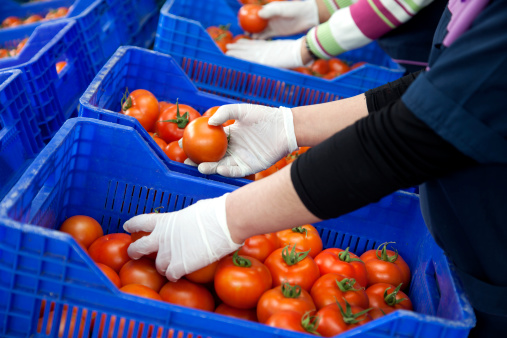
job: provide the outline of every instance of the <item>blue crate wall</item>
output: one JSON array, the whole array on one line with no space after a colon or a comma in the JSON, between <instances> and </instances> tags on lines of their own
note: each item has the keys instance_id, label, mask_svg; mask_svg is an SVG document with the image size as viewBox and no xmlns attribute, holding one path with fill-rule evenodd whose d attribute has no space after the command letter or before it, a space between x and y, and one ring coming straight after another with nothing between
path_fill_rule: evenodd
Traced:
<instances>
[{"instance_id":1,"label":"blue crate wall","mask_svg":"<svg viewBox=\"0 0 507 338\"><path fill-rule=\"evenodd\" d=\"M55 231L66 218L78 214L86 214L98 220L106 233L121 232L123 222L136 214L149 212L161 205L168 211L179 210L203 198L215 197L236 189L232 186L198 178L171 173L134 129L91 119L79 118L69 120L36 159L30 168L0 204L0 336L25 336L46 331L50 303L54 303L56 323L64 307L68 306L83 314L86 308L84 330L96 337L101 325L90 326L92 317L104 319L107 328L115 315L117 319L115 329L118 334L119 319L124 319L132 328L131 334L147 337L150 333L162 331L166 334L218 337L306 337L300 334L202 311L137 297L119 292L94 264L79 245L69 235ZM386 241L394 241L400 253L410 266L413 275L409 293L417 312L399 311L345 333L343 337L361 336L370 337L466 337L475 323L473 312L442 251L438 248L425 227L420 211L418 195L398 192L370 205L338 218L314 224L323 238L324 246L350 246L358 255ZM36 329L42 313L42 330ZM41 305L44 300L47 304L41 314ZM69 320L63 325L69 329Z\"/></svg>"}]
</instances>

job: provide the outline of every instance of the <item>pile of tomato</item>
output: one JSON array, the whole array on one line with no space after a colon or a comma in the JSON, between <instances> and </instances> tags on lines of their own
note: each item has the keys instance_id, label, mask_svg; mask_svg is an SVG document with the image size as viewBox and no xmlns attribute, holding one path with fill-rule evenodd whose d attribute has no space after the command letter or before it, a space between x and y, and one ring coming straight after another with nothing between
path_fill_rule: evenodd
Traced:
<instances>
[{"instance_id":1,"label":"pile of tomato","mask_svg":"<svg viewBox=\"0 0 507 338\"><path fill-rule=\"evenodd\" d=\"M59 229L69 234L79 243L101 270L121 291L139 296L264 324L269 326L330 337L366 323L400 309L412 310L412 304L405 292L410 282L410 270L403 258L395 251L387 249L388 242L357 257L347 248L328 248L323 250L323 242L315 226L307 225L249 238L239 250L201 269L187 275L176 282L169 282L166 277L158 273L155 266L156 253L132 261L126 252L129 244L150 233L112 233L104 235L100 224L91 217L79 215L68 218ZM77 325L74 312L70 331L84 327L85 312L83 312L82 325ZM100 335L104 330L105 318L93 318L92 325L100 325ZM108 333L113 329L116 317L112 317ZM125 323L120 323L120 333L124 330ZM62 317L60 330L63 330L65 322ZM65 308L61 317L68 315Z\"/></svg>"},{"instance_id":2,"label":"pile of tomato","mask_svg":"<svg viewBox=\"0 0 507 338\"><path fill-rule=\"evenodd\" d=\"M46 15L33 14L28 16L24 18L21 18L17 16L10 16L6 18L2 21L1 28L10 28L33 23L43 21L51 20L64 17L68 14L69 8L65 7L60 7L54 10L50 10Z\"/></svg>"}]
</instances>

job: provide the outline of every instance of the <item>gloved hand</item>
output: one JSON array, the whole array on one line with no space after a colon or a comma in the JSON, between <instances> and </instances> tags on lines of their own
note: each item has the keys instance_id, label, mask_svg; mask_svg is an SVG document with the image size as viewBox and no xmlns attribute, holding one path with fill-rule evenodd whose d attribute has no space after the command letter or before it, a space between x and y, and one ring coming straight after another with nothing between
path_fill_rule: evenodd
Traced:
<instances>
[{"instance_id":1,"label":"gloved hand","mask_svg":"<svg viewBox=\"0 0 507 338\"><path fill-rule=\"evenodd\" d=\"M129 246L128 253L132 259L138 259L143 256L158 251L156 262L156 267L160 274L164 274L171 281L175 281L187 274L204 267L238 249L241 245L233 242L227 225L225 203L228 193L218 198L202 200L190 206L179 211L164 213L143 214L134 217L124 223L123 229L130 233L142 231L151 232L150 235L140 238Z\"/></svg>"},{"instance_id":2,"label":"gloved hand","mask_svg":"<svg viewBox=\"0 0 507 338\"><path fill-rule=\"evenodd\" d=\"M219 162L206 162L199 164L198 169L203 174L218 174L230 177L242 177L259 172L266 169L285 156L298 148L294 128L292 111L285 107L273 108L261 105L243 104L233 104L221 106L209 120L209 125L219 125L230 119L236 119L235 123L225 128L226 133L230 135L230 139L226 154ZM191 161L186 160L185 163L193 165Z\"/></svg>"},{"instance_id":3,"label":"gloved hand","mask_svg":"<svg viewBox=\"0 0 507 338\"><path fill-rule=\"evenodd\" d=\"M257 63L274 67L285 68L293 68L303 66L301 51L302 38L297 40L277 40L269 41L240 39L235 43L226 45L228 49L226 55Z\"/></svg>"},{"instance_id":4,"label":"gloved hand","mask_svg":"<svg viewBox=\"0 0 507 338\"><path fill-rule=\"evenodd\" d=\"M304 32L319 24L319 18L316 0L307 0L305 1L279 1L272 2L264 6L258 13L260 17L269 20L267 28L258 34L254 35L254 38L259 39L265 39L276 36L286 36Z\"/></svg>"}]
</instances>

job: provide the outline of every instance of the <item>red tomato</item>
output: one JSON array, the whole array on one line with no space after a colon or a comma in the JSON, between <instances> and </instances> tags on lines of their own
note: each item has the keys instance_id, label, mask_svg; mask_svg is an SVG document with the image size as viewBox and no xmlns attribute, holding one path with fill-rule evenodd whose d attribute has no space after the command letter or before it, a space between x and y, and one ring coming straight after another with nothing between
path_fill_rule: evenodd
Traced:
<instances>
[{"instance_id":1,"label":"red tomato","mask_svg":"<svg viewBox=\"0 0 507 338\"><path fill-rule=\"evenodd\" d=\"M67 62L65 61L61 61L56 63L56 69L57 73L60 73L67 64Z\"/></svg>"},{"instance_id":2,"label":"red tomato","mask_svg":"<svg viewBox=\"0 0 507 338\"><path fill-rule=\"evenodd\" d=\"M204 162L218 162L225 154L227 149L228 141L227 136L222 126L213 126L208 124L209 117L200 117L191 122L184 130L182 143L184 152L194 163L198 164Z\"/></svg>"},{"instance_id":3,"label":"red tomato","mask_svg":"<svg viewBox=\"0 0 507 338\"><path fill-rule=\"evenodd\" d=\"M11 56L9 55L9 51L6 49L1 48L0 51L0 59L3 58Z\"/></svg>"},{"instance_id":4,"label":"red tomato","mask_svg":"<svg viewBox=\"0 0 507 338\"><path fill-rule=\"evenodd\" d=\"M18 44L15 51L15 55L19 55L26 44L28 40L28 38L25 38L19 43Z\"/></svg>"},{"instance_id":5,"label":"red tomato","mask_svg":"<svg viewBox=\"0 0 507 338\"><path fill-rule=\"evenodd\" d=\"M317 328L318 333L325 337L332 337L351 329L371 321L371 317L367 313L370 309L365 310L365 309L355 306L350 306L347 302L345 307L338 303L333 303L322 308L317 312L316 316L319 317L319 324Z\"/></svg>"},{"instance_id":6,"label":"red tomato","mask_svg":"<svg viewBox=\"0 0 507 338\"><path fill-rule=\"evenodd\" d=\"M308 252L297 252L295 246L289 251L290 246L288 245L283 248L280 248L271 253L265 261L265 264L268 268L273 278L273 285L276 286L280 285L284 282L287 282L293 285L300 285L304 290L309 291L314 283L320 276L318 267L312 258L308 256Z\"/></svg>"},{"instance_id":7,"label":"red tomato","mask_svg":"<svg viewBox=\"0 0 507 338\"><path fill-rule=\"evenodd\" d=\"M310 75L314 75L309 67L300 66L302 67L297 67L292 69L292 70L303 74Z\"/></svg>"},{"instance_id":8,"label":"red tomato","mask_svg":"<svg viewBox=\"0 0 507 338\"><path fill-rule=\"evenodd\" d=\"M344 306L346 301L355 306L366 308L369 306L369 300L364 288L355 285L355 279L347 278L346 276L334 273L330 273L322 276L314 283L310 293L318 309L322 308L327 305L335 303L337 301Z\"/></svg>"},{"instance_id":9,"label":"red tomato","mask_svg":"<svg viewBox=\"0 0 507 338\"><path fill-rule=\"evenodd\" d=\"M216 269L218 265L218 261L216 261L198 270L186 275L185 277L190 281L196 283L204 284L213 282Z\"/></svg>"},{"instance_id":10,"label":"red tomato","mask_svg":"<svg viewBox=\"0 0 507 338\"><path fill-rule=\"evenodd\" d=\"M180 279L175 282L169 282L164 285L160 291L160 295L163 301L170 303L213 312L215 308L215 304L213 296L207 288L199 284L194 283L184 279Z\"/></svg>"},{"instance_id":11,"label":"red tomato","mask_svg":"<svg viewBox=\"0 0 507 338\"><path fill-rule=\"evenodd\" d=\"M96 264L102 271L112 282L117 288L121 288L122 284L119 276L113 269L106 265L101 263L96 263Z\"/></svg>"},{"instance_id":12,"label":"red tomato","mask_svg":"<svg viewBox=\"0 0 507 338\"><path fill-rule=\"evenodd\" d=\"M267 257L275 250L278 248L274 241L270 239L264 235L256 235L258 236L253 236L247 239L242 247L240 248L239 253L240 255L244 255L256 258L261 262L264 262Z\"/></svg>"},{"instance_id":13,"label":"red tomato","mask_svg":"<svg viewBox=\"0 0 507 338\"><path fill-rule=\"evenodd\" d=\"M330 80L334 79L342 74L340 73L335 71L331 71L329 72L322 77L322 78Z\"/></svg>"},{"instance_id":14,"label":"red tomato","mask_svg":"<svg viewBox=\"0 0 507 338\"><path fill-rule=\"evenodd\" d=\"M159 103L155 96L149 91L142 89L135 90L122 100L122 110L125 115L135 117L146 131L152 131L159 116Z\"/></svg>"},{"instance_id":15,"label":"red tomato","mask_svg":"<svg viewBox=\"0 0 507 338\"><path fill-rule=\"evenodd\" d=\"M279 240L277 236L276 232L271 232L273 233L264 234L265 237L271 242L272 242L276 249L280 248L280 245Z\"/></svg>"},{"instance_id":16,"label":"red tomato","mask_svg":"<svg viewBox=\"0 0 507 338\"><path fill-rule=\"evenodd\" d=\"M272 287L272 277L267 267L262 263L254 258L246 256L239 256L237 250L233 256L225 256L219 263L215 273L214 282L215 289L218 296L223 302L233 307L241 309L247 309L254 308L262 294Z\"/></svg>"},{"instance_id":17,"label":"red tomato","mask_svg":"<svg viewBox=\"0 0 507 338\"><path fill-rule=\"evenodd\" d=\"M167 281L166 277L160 274L156 269L154 261L150 259L144 257L137 260L131 260L124 264L119 273L122 285L137 284L144 285L152 289L158 293L162 287Z\"/></svg>"},{"instance_id":18,"label":"red tomato","mask_svg":"<svg viewBox=\"0 0 507 338\"><path fill-rule=\"evenodd\" d=\"M157 300L162 300L161 296L155 291L152 289L144 285L138 284L129 284L120 288L120 291L138 296L152 299Z\"/></svg>"},{"instance_id":19,"label":"red tomato","mask_svg":"<svg viewBox=\"0 0 507 338\"><path fill-rule=\"evenodd\" d=\"M165 154L172 160L177 162L184 163L184 161L188 158L184 151L179 145L178 141L174 141L170 143L163 149Z\"/></svg>"},{"instance_id":20,"label":"red tomato","mask_svg":"<svg viewBox=\"0 0 507 338\"><path fill-rule=\"evenodd\" d=\"M299 332L310 333L314 334L316 332L316 328L318 324L318 320L314 317L307 314L303 316L299 313L295 311L289 310L284 310L275 313L267 320L265 324L269 326Z\"/></svg>"},{"instance_id":21,"label":"red tomato","mask_svg":"<svg viewBox=\"0 0 507 338\"><path fill-rule=\"evenodd\" d=\"M317 61L316 59L310 67L311 71L316 74L322 76L326 74L330 71L329 65L327 60L322 59L318 59Z\"/></svg>"},{"instance_id":22,"label":"red tomato","mask_svg":"<svg viewBox=\"0 0 507 338\"><path fill-rule=\"evenodd\" d=\"M183 133L186 126L195 119L202 116L193 108L187 105L177 103L166 108L161 112L156 125L156 133L168 143L178 140L183 137Z\"/></svg>"},{"instance_id":23,"label":"red tomato","mask_svg":"<svg viewBox=\"0 0 507 338\"><path fill-rule=\"evenodd\" d=\"M140 231L138 232L137 232L130 234L131 238L131 242L133 243L139 239L139 238L150 235L152 233L148 232ZM157 252L154 252L145 256L153 260L156 260Z\"/></svg>"},{"instance_id":24,"label":"red tomato","mask_svg":"<svg viewBox=\"0 0 507 338\"><path fill-rule=\"evenodd\" d=\"M1 26L5 28L9 27L13 27L21 24L22 22L22 21L19 17L15 16L10 16L8 17L2 21L2 25Z\"/></svg>"},{"instance_id":25,"label":"red tomato","mask_svg":"<svg viewBox=\"0 0 507 338\"><path fill-rule=\"evenodd\" d=\"M390 307L386 308L372 308L372 310L368 312L372 319L377 319L382 317L386 315L395 311L397 309Z\"/></svg>"},{"instance_id":26,"label":"red tomato","mask_svg":"<svg viewBox=\"0 0 507 338\"><path fill-rule=\"evenodd\" d=\"M350 67L350 70L352 70L360 67L368 63L365 62L363 61L360 62L358 62L354 64Z\"/></svg>"},{"instance_id":27,"label":"red tomato","mask_svg":"<svg viewBox=\"0 0 507 338\"><path fill-rule=\"evenodd\" d=\"M43 18L43 17L39 15L31 15L23 21L23 24L28 24L38 22L44 19Z\"/></svg>"},{"instance_id":28,"label":"red tomato","mask_svg":"<svg viewBox=\"0 0 507 338\"><path fill-rule=\"evenodd\" d=\"M274 165L262 171L255 174L255 179L256 181L268 176L278 171L277 167Z\"/></svg>"},{"instance_id":29,"label":"red tomato","mask_svg":"<svg viewBox=\"0 0 507 338\"><path fill-rule=\"evenodd\" d=\"M210 108L201 116L205 117L209 117L213 116L220 106L215 106ZM235 120L227 120L226 122L221 125L224 127L226 127L230 125L234 124Z\"/></svg>"},{"instance_id":30,"label":"red tomato","mask_svg":"<svg viewBox=\"0 0 507 338\"><path fill-rule=\"evenodd\" d=\"M334 71L335 72L339 75L343 74L349 71L350 69L348 65L346 63L339 59L333 58L328 61L328 63L330 71Z\"/></svg>"},{"instance_id":31,"label":"red tomato","mask_svg":"<svg viewBox=\"0 0 507 338\"><path fill-rule=\"evenodd\" d=\"M362 254L359 258L364 262L367 271L368 285L372 285L378 283L386 283L396 285L403 283L401 289L404 290L409 286L411 276L409 267L397 251L387 250L387 243L383 243L375 250L370 250ZM383 246L382 250L379 249Z\"/></svg>"},{"instance_id":32,"label":"red tomato","mask_svg":"<svg viewBox=\"0 0 507 338\"><path fill-rule=\"evenodd\" d=\"M113 233L100 237L91 244L88 250L90 257L96 262L105 264L117 272L119 272L123 265L130 260L127 251L128 247L131 243L131 239L130 235L123 233Z\"/></svg>"},{"instance_id":33,"label":"red tomato","mask_svg":"<svg viewBox=\"0 0 507 338\"><path fill-rule=\"evenodd\" d=\"M77 215L69 218L64 221L60 227L60 231L70 234L76 241L86 248L89 248L90 246L95 240L104 235L103 230L99 223L94 219L88 216L81 215Z\"/></svg>"},{"instance_id":34,"label":"red tomato","mask_svg":"<svg viewBox=\"0 0 507 338\"><path fill-rule=\"evenodd\" d=\"M241 7L238 13L238 18L239 24L242 29L250 33L258 33L264 30L267 26L269 21L260 17L257 12L263 7L261 5L253 4L248 4Z\"/></svg>"},{"instance_id":35,"label":"red tomato","mask_svg":"<svg viewBox=\"0 0 507 338\"><path fill-rule=\"evenodd\" d=\"M321 238L316 228L309 224L305 225L277 232L277 236L279 240L280 246L292 245L296 245L296 250L303 252L310 250L308 255L313 258L317 256L322 250L323 246Z\"/></svg>"},{"instance_id":36,"label":"red tomato","mask_svg":"<svg viewBox=\"0 0 507 338\"><path fill-rule=\"evenodd\" d=\"M54 19L66 16L68 13L68 8L64 7L60 7L59 9L53 10L50 11L46 14L45 19L48 20Z\"/></svg>"},{"instance_id":37,"label":"red tomato","mask_svg":"<svg viewBox=\"0 0 507 338\"><path fill-rule=\"evenodd\" d=\"M225 53L227 50L226 44L232 43L233 38L232 34L229 30L229 26L211 26L206 29L208 33L212 38L219 48Z\"/></svg>"},{"instance_id":38,"label":"red tomato","mask_svg":"<svg viewBox=\"0 0 507 338\"><path fill-rule=\"evenodd\" d=\"M308 312L315 312L316 307L309 293L298 285L292 286L288 283L282 283L282 285L267 291L262 295L257 304L257 317L260 323L265 323L274 313L285 310L292 310L298 312L301 316Z\"/></svg>"},{"instance_id":39,"label":"red tomato","mask_svg":"<svg viewBox=\"0 0 507 338\"><path fill-rule=\"evenodd\" d=\"M155 134L153 134L152 137L158 146L164 151L168 144L161 138L159 137Z\"/></svg>"},{"instance_id":40,"label":"red tomato","mask_svg":"<svg viewBox=\"0 0 507 338\"><path fill-rule=\"evenodd\" d=\"M224 303L222 303L215 309L215 313L216 313L240 319L242 319L256 322L257 320L257 315L255 309L238 309L228 305Z\"/></svg>"},{"instance_id":41,"label":"red tomato","mask_svg":"<svg viewBox=\"0 0 507 338\"><path fill-rule=\"evenodd\" d=\"M234 43L240 40L241 39L246 39L250 40L252 39L248 36L243 34L239 34L239 35L234 36L234 38L233 38L231 43Z\"/></svg>"},{"instance_id":42,"label":"red tomato","mask_svg":"<svg viewBox=\"0 0 507 338\"><path fill-rule=\"evenodd\" d=\"M378 283L371 286L366 289L366 294L368 295L371 308L372 307L379 308L383 310L388 308L408 310L412 311L413 309L412 303L408 296L401 290L400 292L401 284L396 287L392 285L385 283Z\"/></svg>"},{"instance_id":43,"label":"red tomato","mask_svg":"<svg viewBox=\"0 0 507 338\"><path fill-rule=\"evenodd\" d=\"M337 273L356 280L361 287L366 287L368 281L367 278L367 273L365 264L360 260L358 256L350 252L348 247L344 250L337 248L328 248L315 257L315 261L319 268L320 274L323 275L330 273Z\"/></svg>"},{"instance_id":44,"label":"red tomato","mask_svg":"<svg viewBox=\"0 0 507 338\"><path fill-rule=\"evenodd\" d=\"M169 102L163 101L159 101L159 111L160 113L165 109L169 107L173 106L173 104Z\"/></svg>"},{"instance_id":45,"label":"red tomato","mask_svg":"<svg viewBox=\"0 0 507 338\"><path fill-rule=\"evenodd\" d=\"M68 306L64 304L61 315L59 319L55 318L56 316L53 310L50 311L47 322L45 326L45 332L43 332L44 318L39 318L37 329L37 333L41 333L47 335L51 333L53 322L55 320L57 320L59 325L58 328L58 337L63 337L67 326L68 325L68 337L72 337L85 338L84 331L86 327L86 317L89 310L83 309L81 313L81 317L76 328L76 324L78 313L78 309L73 306L71 318L68 324L66 325L67 322Z\"/></svg>"}]
</instances>

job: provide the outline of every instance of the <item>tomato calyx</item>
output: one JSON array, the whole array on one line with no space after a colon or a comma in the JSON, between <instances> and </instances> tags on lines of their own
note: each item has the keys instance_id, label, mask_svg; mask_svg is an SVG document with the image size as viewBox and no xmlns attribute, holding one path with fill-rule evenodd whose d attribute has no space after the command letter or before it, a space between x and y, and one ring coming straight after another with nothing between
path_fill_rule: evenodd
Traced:
<instances>
[{"instance_id":1,"label":"tomato calyx","mask_svg":"<svg viewBox=\"0 0 507 338\"><path fill-rule=\"evenodd\" d=\"M129 92L127 87L126 89L121 100L121 106L122 111L126 111L132 107L132 100Z\"/></svg>"},{"instance_id":2,"label":"tomato calyx","mask_svg":"<svg viewBox=\"0 0 507 338\"><path fill-rule=\"evenodd\" d=\"M307 229L302 226L297 226L299 227L295 227L291 229L293 232L298 233L303 233L305 234L305 238L307 238L308 233L308 229Z\"/></svg>"},{"instance_id":3,"label":"tomato calyx","mask_svg":"<svg viewBox=\"0 0 507 338\"><path fill-rule=\"evenodd\" d=\"M233 255L233 256L232 260L234 265L240 267L247 267L245 268L251 267L252 264L250 260L241 256L238 255L238 252L240 251L236 251Z\"/></svg>"},{"instance_id":4,"label":"tomato calyx","mask_svg":"<svg viewBox=\"0 0 507 338\"><path fill-rule=\"evenodd\" d=\"M372 310L373 308L366 309L357 313L352 313L352 309L350 304L349 304L345 298L342 298L344 299L346 308L344 312L343 308L340 303L336 300L336 304L338 305L340 312L343 318L343 321L347 324L355 324L361 322L367 317L359 319L357 318L361 316Z\"/></svg>"},{"instance_id":5,"label":"tomato calyx","mask_svg":"<svg viewBox=\"0 0 507 338\"><path fill-rule=\"evenodd\" d=\"M156 214L160 213L160 209L161 209L165 208L163 206L159 206L159 207L154 208L153 213L158 213Z\"/></svg>"},{"instance_id":6,"label":"tomato calyx","mask_svg":"<svg viewBox=\"0 0 507 338\"><path fill-rule=\"evenodd\" d=\"M342 251L338 256L339 259L344 262L349 263L356 261L362 262L362 260L358 258L352 258L350 255L349 248L351 247L347 247L346 250Z\"/></svg>"},{"instance_id":7,"label":"tomato calyx","mask_svg":"<svg viewBox=\"0 0 507 338\"><path fill-rule=\"evenodd\" d=\"M287 282L283 282L281 286L281 290L284 297L287 298L298 298L301 294L302 290L301 286L297 285L297 284L293 286L289 283Z\"/></svg>"},{"instance_id":8,"label":"tomato calyx","mask_svg":"<svg viewBox=\"0 0 507 338\"><path fill-rule=\"evenodd\" d=\"M354 286L356 282L356 280L352 278L344 278L344 279L340 281L336 280L337 285L340 290L340 291L344 292L351 291L358 291L362 289L363 288L356 289Z\"/></svg>"},{"instance_id":9,"label":"tomato calyx","mask_svg":"<svg viewBox=\"0 0 507 338\"><path fill-rule=\"evenodd\" d=\"M321 335L317 332L318 324L319 326L320 317L311 315L309 314L313 311L307 311L303 316L301 320L301 326L309 333L314 334L319 336Z\"/></svg>"},{"instance_id":10,"label":"tomato calyx","mask_svg":"<svg viewBox=\"0 0 507 338\"><path fill-rule=\"evenodd\" d=\"M190 122L189 117L189 112L185 112L182 116L180 113L178 98L176 101L176 119L165 120L159 121L157 122L167 122L176 123L179 129L184 129L188 124Z\"/></svg>"},{"instance_id":11,"label":"tomato calyx","mask_svg":"<svg viewBox=\"0 0 507 338\"><path fill-rule=\"evenodd\" d=\"M293 246L290 252L289 251L289 246L291 245L288 245L283 248L282 253L282 258L285 262L286 264L290 266L294 265L298 263L306 258L310 251L310 249L306 251L302 252L297 252L296 249L296 245Z\"/></svg>"},{"instance_id":12,"label":"tomato calyx","mask_svg":"<svg viewBox=\"0 0 507 338\"><path fill-rule=\"evenodd\" d=\"M395 248L395 255L390 257L387 254L387 244L393 244L396 242L386 242L379 245L379 246L376 251L376 255L378 259L387 262L394 263L397 259L399 255L397 250ZM383 246L382 251L381 249L381 253L379 256L380 247Z\"/></svg>"},{"instance_id":13,"label":"tomato calyx","mask_svg":"<svg viewBox=\"0 0 507 338\"><path fill-rule=\"evenodd\" d=\"M403 283L400 283L394 290L391 294L389 294L387 293L390 288L391 290L391 287L386 288L384 292L384 299L387 305L391 306L392 307L402 302L408 298L395 299Z\"/></svg>"}]
</instances>

